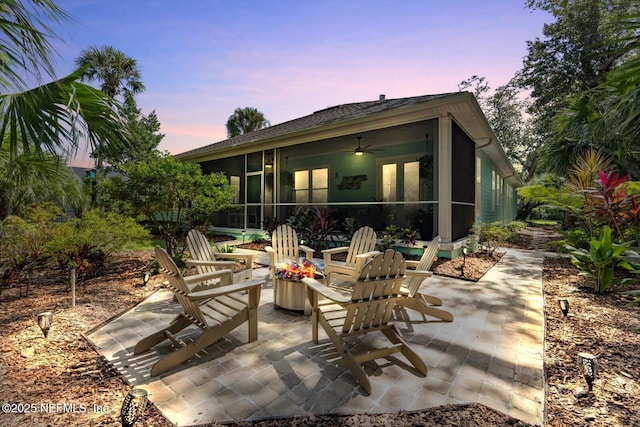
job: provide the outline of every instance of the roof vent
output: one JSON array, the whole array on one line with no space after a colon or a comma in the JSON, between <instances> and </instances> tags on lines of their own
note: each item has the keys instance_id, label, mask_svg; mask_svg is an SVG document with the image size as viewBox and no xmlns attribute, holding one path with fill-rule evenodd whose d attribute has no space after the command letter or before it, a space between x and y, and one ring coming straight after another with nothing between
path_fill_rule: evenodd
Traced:
<instances>
[{"instance_id":1,"label":"roof vent","mask_svg":"<svg viewBox=\"0 0 640 427\"><path fill-rule=\"evenodd\" d=\"M379 97L379 101L384 101L385 99L385 94L380 94Z\"/></svg>"}]
</instances>

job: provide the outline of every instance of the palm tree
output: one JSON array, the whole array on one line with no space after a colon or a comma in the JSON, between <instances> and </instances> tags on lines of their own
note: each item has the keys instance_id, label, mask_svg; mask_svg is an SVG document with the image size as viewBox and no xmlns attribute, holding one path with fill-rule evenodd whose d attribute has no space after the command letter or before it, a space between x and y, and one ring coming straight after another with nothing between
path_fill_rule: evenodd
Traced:
<instances>
[{"instance_id":1,"label":"palm tree","mask_svg":"<svg viewBox=\"0 0 640 427\"><path fill-rule=\"evenodd\" d=\"M87 139L91 147L108 146L117 151L122 145L128 144L122 122L117 112L116 104L112 98L98 90L78 81L84 73L84 69L79 69L64 77L42 85L43 74L55 79L51 59L53 50L49 40L56 37L47 22L66 22L70 17L50 0L3 0L0 9L0 57L3 63L0 69L0 148L6 146L10 160L21 154L48 152L55 155L75 153L81 140ZM36 80L41 85L28 89L26 77Z\"/></svg>"},{"instance_id":2,"label":"palm tree","mask_svg":"<svg viewBox=\"0 0 640 427\"><path fill-rule=\"evenodd\" d=\"M232 137L264 128L270 126L270 122L265 117L263 113L252 107L246 107L244 108L237 108L229 118L226 124L228 135L228 137Z\"/></svg>"},{"instance_id":3,"label":"palm tree","mask_svg":"<svg viewBox=\"0 0 640 427\"><path fill-rule=\"evenodd\" d=\"M103 46L99 48L95 47L83 50L78 58L76 58L76 65L79 67L86 67L82 78L86 81L97 81L101 82L100 89L106 94L113 98L117 96L122 95L125 99L131 97L136 94L143 92L145 88L141 80L141 74L137 66L137 61L118 50L110 46Z\"/></svg>"}]
</instances>

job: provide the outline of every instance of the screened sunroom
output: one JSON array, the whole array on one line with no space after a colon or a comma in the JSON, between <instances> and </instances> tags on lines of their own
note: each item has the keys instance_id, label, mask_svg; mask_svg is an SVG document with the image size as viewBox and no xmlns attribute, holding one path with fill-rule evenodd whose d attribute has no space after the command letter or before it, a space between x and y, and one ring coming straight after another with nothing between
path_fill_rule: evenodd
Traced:
<instances>
[{"instance_id":1,"label":"screened sunroom","mask_svg":"<svg viewBox=\"0 0 640 427\"><path fill-rule=\"evenodd\" d=\"M441 236L444 250L456 250L468 236L473 223L485 217L508 222L515 214L514 190L520 181L497 142L473 96L468 92L387 100L382 97L377 101L342 105L318 111L308 116L177 155L178 160L199 162L204 173L223 172L236 189L232 208L217 213L211 221L218 231L254 233L262 229L264 224L274 219L283 221L299 207L326 207L337 220L355 216L361 224L381 230L390 225L415 229L420 240L429 242L436 234ZM493 182L486 184L487 175ZM482 193L492 192L489 198Z\"/></svg>"}]
</instances>

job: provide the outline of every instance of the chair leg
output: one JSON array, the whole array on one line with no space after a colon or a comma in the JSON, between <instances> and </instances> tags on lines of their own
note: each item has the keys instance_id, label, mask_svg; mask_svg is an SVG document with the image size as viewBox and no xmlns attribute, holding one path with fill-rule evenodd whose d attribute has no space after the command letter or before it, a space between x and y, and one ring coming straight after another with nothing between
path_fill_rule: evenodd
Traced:
<instances>
[{"instance_id":1,"label":"chair leg","mask_svg":"<svg viewBox=\"0 0 640 427\"><path fill-rule=\"evenodd\" d=\"M361 386L367 395L370 395L372 391L372 387L368 377L362 366L348 349L344 341L322 317L321 321L323 328L334 345L343 362L354 376L356 380Z\"/></svg>"},{"instance_id":2,"label":"chair leg","mask_svg":"<svg viewBox=\"0 0 640 427\"><path fill-rule=\"evenodd\" d=\"M167 331L173 334L175 334L193 323L180 314L171 323L168 327L148 336L137 343L134 347L133 354L138 354L146 351L157 344L167 339L165 332Z\"/></svg>"},{"instance_id":3,"label":"chair leg","mask_svg":"<svg viewBox=\"0 0 640 427\"><path fill-rule=\"evenodd\" d=\"M257 340L258 334L258 310L260 295L261 287L257 287L250 290L248 297L249 302L248 309L248 342L252 342Z\"/></svg>"},{"instance_id":4,"label":"chair leg","mask_svg":"<svg viewBox=\"0 0 640 427\"><path fill-rule=\"evenodd\" d=\"M394 326L393 328L383 329L381 330L386 337L394 344L402 344L401 352L405 357L423 376L427 376L428 370L425 364L418 354L401 338L397 330Z\"/></svg>"},{"instance_id":5,"label":"chair leg","mask_svg":"<svg viewBox=\"0 0 640 427\"><path fill-rule=\"evenodd\" d=\"M219 327L214 329L209 329L203 332L196 340L182 348L179 349L159 360L152 366L150 374L153 377L168 371L178 365L193 357L196 353L214 343L227 334L229 328L223 327Z\"/></svg>"}]
</instances>

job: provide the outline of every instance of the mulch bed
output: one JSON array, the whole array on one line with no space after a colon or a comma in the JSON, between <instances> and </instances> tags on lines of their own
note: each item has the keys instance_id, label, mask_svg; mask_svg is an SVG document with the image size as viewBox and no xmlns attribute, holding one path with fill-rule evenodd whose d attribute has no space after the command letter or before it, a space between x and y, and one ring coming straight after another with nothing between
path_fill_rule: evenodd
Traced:
<instances>
[{"instance_id":1,"label":"mulch bed","mask_svg":"<svg viewBox=\"0 0 640 427\"><path fill-rule=\"evenodd\" d=\"M162 279L154 276L146 286L141 286L143 272L147 271L153 256L153 251L118 253L99 277L87 279L78 285L76 308L70 308L68 277L65 272L51 271L35 280L35 285L28 297L19 297L18 289L5 290L0 296L2 323L0 333L0 399L12 405L9 409L25 411L25 404L37 406L35 412L2 414L0 424L4 426L87 426L119 426L120 406L129 386L87 342L82 334L133 306L157 290ZM628 305L632 298L613 290L603 295L595 295L567 259L547 258L543 274L546 326L545 370L548 382L547 399L547 426L615 426L640 425L640 359L637 354L640 347L640 335L633 330L640 327L640 305ZM425 426L522 426L526 424L480 405L444 406L410 413L402 411L390 414L344 416L334 415L235 424L239 426L312 426L370 425ZM600 370L592 393L585 392L586 384L577 369L576 353L585 351L599 356ZM35 321L37 313L54 310L54 320L48 339L44 338ZM172 425L150 404L140 426L167 426ZM563 317L556 302L561 297L570 301L569 317ZM459 273L461 266L441 260L436 267ZM481 271L480 267L470 267L475 262L468 256L469 271Z\"/></svg>"}]
</instances>

